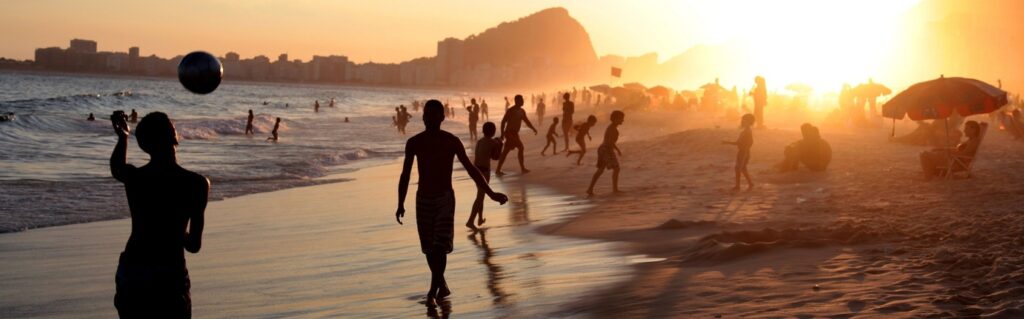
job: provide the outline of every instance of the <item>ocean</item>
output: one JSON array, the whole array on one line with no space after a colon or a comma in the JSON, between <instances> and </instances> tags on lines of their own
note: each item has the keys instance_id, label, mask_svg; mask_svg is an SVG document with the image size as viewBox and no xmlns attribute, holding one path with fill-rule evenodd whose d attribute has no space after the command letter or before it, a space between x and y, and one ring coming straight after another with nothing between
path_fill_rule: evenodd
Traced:
<instances>
[{"instance_id":1,"label":"ocean","mask_svg":"<svg viewBox=\"0 0 1024 319\"><path fill-rule=\"evenodd\" d=\"M396 133L391 117L399 103L409 106L414 99L451 98L451 105L458 110L464 92L368 87L260 83L225 83L208 96L189 93L174 79L139 78L17 73L0 73L0 114L15 112L14 121L0 122L0 233L40 227L127 217L128 209L122 186L110 177L108 163L116 138L108 119L114 110L137 111L141 116L154 111L166 112L173 120L179 133L178 161L184 167L207 176L212 182L211 200L294 187L341 181L322 177L391 161L400 156L406 137ZM446 121L444 128L458 134L469 145L464 111L460 110L455 121ZM129 162L139 167L149 161L133 137L129 144ZM256 114L254 137L243 134L248 109ZM266 142L276 117L281 117L280 142ZM407 128L410 135L423 129L418 113ZM313 113L313 103L320 100L320 113ZM89 112L95 115L96 121L86 121ZM336 107L327 106L331 98L335 99Z\"/></svg>"}]
</instances>

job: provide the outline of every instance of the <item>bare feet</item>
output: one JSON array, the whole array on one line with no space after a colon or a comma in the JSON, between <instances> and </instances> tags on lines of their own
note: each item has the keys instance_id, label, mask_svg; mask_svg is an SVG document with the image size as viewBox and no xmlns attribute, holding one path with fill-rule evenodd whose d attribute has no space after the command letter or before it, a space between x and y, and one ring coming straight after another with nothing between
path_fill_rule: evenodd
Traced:
<instances>
[{"instance_id":1,"label":"bare feet","mask_svg":"<svg viewBox=\"0 0 1024 319\"><path fill-rule=\"evenodd\" d=\"M426 302L425 303L428 308L435 308L437 304L434 296L430 295L429 294L426 298Z\"/></svg>"},{"instance_id":2,"label":"bare feet","mask_svg":"<svg viewBox=\"0 0 1024 319\"><path fill-rule=\"evenodd\" d=\"M505 175L505 173L499 170L495 172L495 175L500 177Z\"/></svg>"},{"instance_id":3,"label":"bare feet","mask_svg":"<svg viewBox=\"0 0 1024 319\"><path fill-rule=\"evenodd\" d=\"M479 225L483 225L486 221L486 219L482 218L482 217L478 219L478 223L477 224Z\"/></svg>"},{"instance_id":4,"label":"bare feet","mask_svg":"<svg viewBox=\"0 0 1024 319\"><path fill-rule=\"evenodd\" d=\"M522 170L522 174L525 174L531 172L530 170L523 168Z\"/></svg>"},{"instance_id":5,"label":"bare feet","mask_svg":"<svg viewBox=\"0 0 1024 319\"><path fill-rule=\"evenodd\" d=\"M735 192L740 190L740 186L739 185L735 185L737 186L734 186L731 190Z\"/></svg>"},{"instance_id":6,"label":"bare feet","mask_svg":"<svg viewBox=\"0 0 1024 319\"><path fill-rule=\"evenodd\" d=\"M592 189L588 189L586 193L587 194L586 198L592 198L594 195L594 193Z\"/></svg>"},{"instance_id":7,"label":"bare feet","mask_svg":"<svg viewBox=\"0 0 1024 319\"><path fill-rule=\"evenodd\" d=\"M450 295L451 295L451 291L447 286L446 284L442 286L441 286L437 294L436 299L441 299L445 298Z\"/></svg>"},{"instance_id":8,"label":"bare feet","mask_svg":"<svg viewBox=\"0 0 1024 319\"><path fill-rule=\"evenodd\" d=\"M472 220L470 220L464 225L467 227L473 230L475 230L477 229L475 225L472 222Z\"/></svg>"}]
</instances>

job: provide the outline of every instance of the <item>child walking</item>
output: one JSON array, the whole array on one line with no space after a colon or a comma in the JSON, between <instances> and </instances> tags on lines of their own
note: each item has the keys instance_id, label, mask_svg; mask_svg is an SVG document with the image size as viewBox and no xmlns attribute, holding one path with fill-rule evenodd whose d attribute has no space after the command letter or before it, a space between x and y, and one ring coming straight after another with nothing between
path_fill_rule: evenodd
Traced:
<instances>
[{"instance_id":1,"label":"child walking","mask_svg":"<svg viewBox=\"0 0 1024 319\"><path fill-rule=\"evenodd\" d=\"M559 117L554 117L550 126L546 134L547 143L541 153L543 157L549 146L552 146L553 154L557 154L557 142L555 138L559 136L557 132L556 128L559 122Z\"/></svg>"},{"instance_id":2,"label":"child walking","mask_svg":"<svg viewBox=\"0 0 1024 319\"><path fill-rule=\"evenodd\" d=\"M488 183L491 175L490 168L491 161L499 159L503 145L499 139L494 138L496 131L496 125L492 122L486 122L482 128L485 137L478 140L475 146L474 157L474 164L479 170ZM485 192L479 188L476 197L471 209L471 213L467 221L466 226L472 229L477 229L473 222L476 217L477 219L476 225L482 225L487 221L483 216L483 208Z\"/></svg>"},{"instance_id":3,"label":"child walking","mask_svg":"<svg viewBox=\"0 0 1024 319\"><path fill-rule=\"evenodd\" d=\"M616 144L620 134L616 128L624 122L624 112L616 110L610 115L611 124L607 127L602 144L598 147L598 156L597 169L587 190L588 197L593 196L593 190L597 181L606 168L613 170L612 180L613 184L613 192L620 193L618 186L620 167L618 156L621 156L621 151L618 149Z\"/></svg>"},{"instance_id":4,"label":"child walking","mask_svg":"<svg viewBox=\"0 0 1024 319\"><path fill-rule=\"evenodd\" d=\"M741 119L741 132L738 139L734 142L730 141L723 141L723 144L737 145L738 149L735 168L735 185L733 189L735 191L740 190L740 180L742 175L746 178L748 185L748 190L754 187L749 174L747 167L751 155L750 152L753 142L751 127L755 124L755 117L750 114L745 114Z\"/></svg>"}]
</instances>

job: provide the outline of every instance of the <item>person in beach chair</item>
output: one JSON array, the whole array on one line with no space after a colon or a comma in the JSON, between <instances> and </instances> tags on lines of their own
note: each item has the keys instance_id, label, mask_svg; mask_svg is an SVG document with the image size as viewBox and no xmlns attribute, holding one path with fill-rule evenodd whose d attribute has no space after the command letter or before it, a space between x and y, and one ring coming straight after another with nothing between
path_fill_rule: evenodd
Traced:
<instances>
[{"instance_id":1,"label":"person in beach chair","mask_svg":"<svg viewBox=\"0 0 1024 319\"><path fill-rule=\"evenodd\" d=\"M987 129L987 123L979 123L975 121L967 121L964 125L964 132L968 139L964 142L960 143L954 148L938 148L920 153L920 162L926 181L938 176L950 178L961 173L965 173L968 178L978 149Z\"/></svg>"},{"instance_id":2,"label":"person in beach chair","mask_svg":"<svg viewBox=\"0 0 1024 319\"><path fill-rule=\"evenodd\" d=\"M127 163L127 149L130 130L123 111L116 111L111 117L112 125L119 139L110 157L110 170L113 177L124 184L131 216L131 232L124 250L120 255L115 278L116 289L114 303L120 318L191 318L190 280L183 252L198 253L201 247L205 212L211 182L206 177L183 168L176 163L177 132L166 114L158 112L148 113L137 126L135 136L141 149L150 155L150 161L140 168Z\"/></svg>"},{"instance_id":3,"label":"person in beach chair","mask_svg":"<svg viewBox=\"0 0 1024 319\"><path fill-rule=\"evenodd\" d=\"M399 182L398 205L395 215L397 223L401 224L405 213L404 205L410 181L413 162L416 161L419 174L419 188L416 194L416 221L421 251L425 254L431 273L431 282L426 299L426 305L432 309L437 305L437 301L451 294L444 277L447 261L447 255L453 251L454 217L456 202L452 185L453 159L457 158L476 185L481 190L493 200L502 204L508 201L508 196L493 191L485 178L469 158L462 143L458 137L440 128L445 118L443 105L440 101L431 99L425 103L423 113L424 131L412 137L407 141L402 171Z\"/></svg>"}]
</instances>

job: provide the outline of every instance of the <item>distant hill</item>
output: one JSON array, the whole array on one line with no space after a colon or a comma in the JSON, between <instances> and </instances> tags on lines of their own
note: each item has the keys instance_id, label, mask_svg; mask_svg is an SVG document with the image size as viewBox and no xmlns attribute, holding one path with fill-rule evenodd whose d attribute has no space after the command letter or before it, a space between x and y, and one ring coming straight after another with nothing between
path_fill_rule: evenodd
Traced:
<instances>
[{"instance_id":1,"label":"distant hill","mask_svg":"<svg viewBox=\"0 0 1024 319\"><path fill-rule=\"evenodd\" d=\"M483 64L498 65L524 64L529 65L545 65L549 64L564 66L589 65L597 61L597 57L588 34L581 24L569 15L568 10L558 7L543 10L512 22L506 22L465 39L464 64L470 67Z\"/></svg>"}]
</instances>

